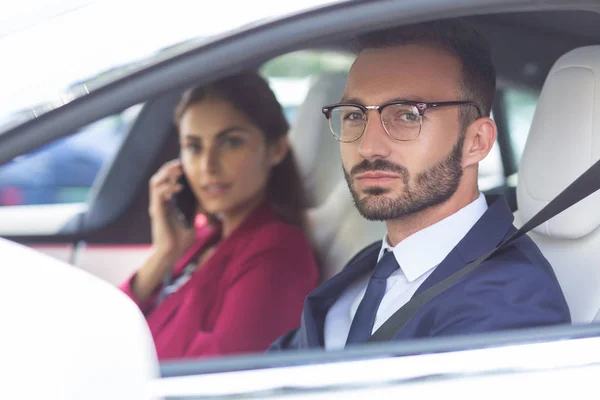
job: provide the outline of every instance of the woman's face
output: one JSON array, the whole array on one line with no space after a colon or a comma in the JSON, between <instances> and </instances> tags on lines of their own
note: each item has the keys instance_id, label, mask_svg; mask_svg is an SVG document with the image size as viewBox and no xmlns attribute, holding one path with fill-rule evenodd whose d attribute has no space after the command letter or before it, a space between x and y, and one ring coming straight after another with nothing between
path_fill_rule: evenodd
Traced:
<instances>
[{"instance_id":1,"label":"woman's face","mask_svg":"<svg viewBox=\"0 0 600 400\"><path fill-rule=\"evenodd\" d=\"M200 203L203 211L210 214L220 214L224 216L246 213L265 199L270 169L280 161L287 152L285 138L273 144L267 144L265 136L248 118L245 114L227 102L216 100L207 100L190 106L183 114L179 124L179 131L181 150L181 158L183 169L192 189Z\"/></svg>"}]
</instances>

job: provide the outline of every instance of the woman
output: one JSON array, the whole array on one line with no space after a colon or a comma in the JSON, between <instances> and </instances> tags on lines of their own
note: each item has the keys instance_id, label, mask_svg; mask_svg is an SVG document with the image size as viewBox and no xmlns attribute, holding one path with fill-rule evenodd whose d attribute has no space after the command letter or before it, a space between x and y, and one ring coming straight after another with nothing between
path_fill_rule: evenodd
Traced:
<instances>
[{"instance_id":1,"label":"woman","mask_svg":"<svg viewBox=\"0 0 600 400\"><path fill-rule=\"evenodd\" d=\"M152 223L152 254L134 276L120 287L137 303L145 315L153 335L159 360L264 351L275 338L299 325L304 298L318 283L318 269L310 246L302 231L302 194L300 178L286 137L288 126L280 106L265 80L255 73L247 72L187 91L174 112L181 148L180 159L166 163L150 180L150 215ZM171 198L183 188L179 179L183 174L186 178L198 204L199 217L195 229L186 229L177 217Z\"/></svg>"}]
</instances>

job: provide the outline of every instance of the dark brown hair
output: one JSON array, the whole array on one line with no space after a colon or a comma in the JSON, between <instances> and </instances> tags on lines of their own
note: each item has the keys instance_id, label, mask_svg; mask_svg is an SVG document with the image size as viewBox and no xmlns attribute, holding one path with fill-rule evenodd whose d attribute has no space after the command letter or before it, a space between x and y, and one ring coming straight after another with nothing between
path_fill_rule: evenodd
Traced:
<instances>
[{"instance_id":1,"label":"dark brown hair","mask_svg":"<svg viewBox=\"0 0 600 400\"><path fill-rule=\"evenodd\" d=\"M371 48L385 48L413 44L427 44L439 47L448 51L460 60L462 68L462 75L460 84L461 100L470 100L478 103L483 114L481 117L490 115L496 87L496 73L491 54L491 50L488 41L470 25L462 20L439 20L441 21L428 22L368 33L352 40L352 44L355 51L359 53L363 50ZM474 107L461 107L460 114L463 131L471 122L480 117Z\"/></svg>"},{"instance_id":2,"label":"dark brown hair","mask_svg":"<svg viewBox=\"0 0 600 400\"><path fill-rule=\"evenodd\" d=\"M263 132L267 143L271 143L287 134L289 127L281 106L265 79L256 72L252 71L247 71L208 84L195 87L185 92L175 110L174 117L177 126L185 112L190 106L200 103L208 99L214 99L228 102L247 116L253 124ZM302 229L305 227L303 212L305 203L303 186L293 153L291 149L280 163L272 168L267 187L267 195L282 219Z\"/></svg>"}]
</instances>

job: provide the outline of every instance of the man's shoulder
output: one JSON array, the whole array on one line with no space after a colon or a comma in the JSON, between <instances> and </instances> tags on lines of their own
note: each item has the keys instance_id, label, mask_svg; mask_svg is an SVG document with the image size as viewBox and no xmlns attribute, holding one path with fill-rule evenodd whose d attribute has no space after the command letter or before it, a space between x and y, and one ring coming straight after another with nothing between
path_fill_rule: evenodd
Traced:
<instances>
[{"instance_id":1,"label":"man's shoulder","mask_svg":"<svg viewBox=\"0 0 600 400\"><path fill-rule=\"evenodd\" d=\"M549 262L544 256L539 248L529 236L525 235L516 240L499 251L484 263L490 265L487 269L490 272L498 272L498 269L503 269L518 274L544 273L555 279L554 273ZM479 268L484 272L487 268Z\"/></svg>"},{"instance_id":2,"label":"man's shoulder","mask_svg":"<svg viewBox=\"0 0 600 400\"><path fill-rule=\"evenodd\" d=\"M485 287L486 292L498 290L505 296L513 295L519 297L526 294L533 295L541 293L560 302L564 302L564 296L554 272L549 262L532 240L528 236L524 236L502 249L485 261L459 284L459 290L471 293Z\"/></svg>"},{"instance_id":3,"label":"man's shoulder","mask_svg":"<svg viewBox=\"0 0 600 400\"><path fill-rule=\"evenodd\" d=\"M549 263L529 237L522 237L499 251L485 261L480 266L433 300L423 311L427 313L433 311L433 325L428 324L426 330L429 335L440 335L454 333L479 332L506 329L549 325L570 322L570 315L567 304L559 284Z\"/></svg>"}]
</instances>

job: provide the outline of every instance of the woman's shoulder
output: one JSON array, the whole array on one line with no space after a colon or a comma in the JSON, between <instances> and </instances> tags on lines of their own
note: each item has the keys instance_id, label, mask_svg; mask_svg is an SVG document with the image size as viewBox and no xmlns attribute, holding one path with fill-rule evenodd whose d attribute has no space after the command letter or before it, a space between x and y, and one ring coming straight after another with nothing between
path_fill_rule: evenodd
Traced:
<instances>
[{"instance_id":1,"label":"woman's shoulder","mask_svg":"<svg viewBox=\"0 0 600 400\"><path fill-rule=\"evenodd\" d=\"M274 218L269 220L264 221L256 226L249 238L250 243L255 249L268 248L302 248L307 249L311 247L308 239L304 232L298 227L282 220Z\"/></svg>"},{"instance_id":2,"label":"woman's shoulder","mask_svg":"<svg viewBox=\"0 0 600 400\"><path fill-rule=\"evenodd\" d=\"M255 229L247 231L244 240L240 240L239 247L232 249L236 255L231 270L232 281L248 271L257 269L264 270L266 274L275 274L281 276L287 276L291 274L296 277L303 276L306 281L317 283L319 275L318 266L313 249L308 239L301 229L293 225L278 219L264 221L254 227Z\"/></svg>"},{"instance_id":3,"label":"woman's shoulder","mask_svg":"<svg viewBox=\"0 0 600 400\"><path fill-rule=\"evenodd\" d=\"M227 251L233 255L228 273L232 282L249 271L259 269L269 273L275 272L279 275L285 276L290 273L297 274L299 270L304 271L300 274L305 276L307 280L317 282L319 273L314 251L307 237L300 228L283 220L275 214L267 213L258 218L253 218L246 222L245 226L239 231L234 241L230 242Z\"/></svg>"},{"instance_id":4,"label":"woman's shoulder","mask_svg":"<svg viewBox=\"0 0 600 400\"><path fill-rule=\"evenodd\" d=\"M302 229L284 220L271 203L266 202L256 209L242 224L234 234L237 245L252 252L278 248L301 248L305 249L310 248L309 242Z\"/></svg>"}]
</instances>

